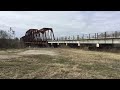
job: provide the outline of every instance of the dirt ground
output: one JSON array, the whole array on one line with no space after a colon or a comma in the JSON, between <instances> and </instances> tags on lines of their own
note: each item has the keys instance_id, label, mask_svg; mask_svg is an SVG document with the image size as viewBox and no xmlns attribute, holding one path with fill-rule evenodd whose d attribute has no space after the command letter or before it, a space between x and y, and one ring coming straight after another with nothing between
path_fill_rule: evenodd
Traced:
<instances>
[{"instance_id":1,"label":"dirt ground","mask_svg":"<svg viewBox=\"0 0 120 90\"><path fill-rule=\"evenodd\" d=\"M37 55L42 54L49 55L53 56L57 54L56 53L52 51L44 50L36 50L32 49L34 50L28 50L24 51L20 50L22 51L19 50L19 52L15 50L16 51L11 50L5 51L0 51L1 56L0 54L0 60L6 59L10 59L19 57L33 55ZM10 56L9 54L10 52ZM12 54L11 55L11 53L12 53Z\"/></svg>"},{"instance_id":2,"label":"dirt ground","mask_svg":"<svg viewBox=\"0 0 120 90\"><path fill-rule=\"evenodd\" d=\"M44 50L29 50L25 51L17 54L20 55L39 55L39 54L52 55L52 56L56 55L56 53L52 51Z\"/></svg>"},{"instance_id":3,"label":"dirt ground","mask_svg":"<svg viewBox=\"0 0 120 90\"><path fill-rule=\"evenodd\" d=\"M12 49L10 50L0 51L0 78L3 79L120 79L120 54L118 53L102 52L92 51L88 51L79 49L65 48L29 48L25 49Z\"/></svg>"}]
</instances>

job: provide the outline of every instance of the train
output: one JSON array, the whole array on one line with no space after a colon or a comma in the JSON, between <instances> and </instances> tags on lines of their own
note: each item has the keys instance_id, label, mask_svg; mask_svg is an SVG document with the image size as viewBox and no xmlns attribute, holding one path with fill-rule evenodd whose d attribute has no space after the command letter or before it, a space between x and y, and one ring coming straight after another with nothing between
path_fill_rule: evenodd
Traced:
<instances>
[{"instance_id":1,"label":"train","mask_svg":"<svg viewBox=\"0 0 120 90\"><path fill-rule=\"evenodd\" d=\"M48 41L51 40L55 40L55 38L54 33L52 28L44 28L40 29L28 29L30 30L26 31L25 36L21 37L20 40L22 42L27 46L31 46L35 45L40 46L47 46L48 45Z\"/></svg>"}]
</instances>

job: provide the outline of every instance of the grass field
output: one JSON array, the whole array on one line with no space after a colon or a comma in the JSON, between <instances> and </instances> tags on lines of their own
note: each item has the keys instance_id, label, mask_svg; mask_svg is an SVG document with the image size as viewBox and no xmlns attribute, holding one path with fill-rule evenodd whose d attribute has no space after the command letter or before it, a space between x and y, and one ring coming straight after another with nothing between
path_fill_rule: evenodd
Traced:
<instances>
[{"instance_id":1,"label":"grass field","mask_svg":"<svg viewBox=\"0 0 120 90\"><path fill-rule=\"evenodd\" d=\"M95 51L89 51L77 49L67 48L35 48L37 49L34 48L30 49L15 49L0 51L0 79L120 79L120 54L118 53L99 52Z\"/></svg>"}]
</instances>

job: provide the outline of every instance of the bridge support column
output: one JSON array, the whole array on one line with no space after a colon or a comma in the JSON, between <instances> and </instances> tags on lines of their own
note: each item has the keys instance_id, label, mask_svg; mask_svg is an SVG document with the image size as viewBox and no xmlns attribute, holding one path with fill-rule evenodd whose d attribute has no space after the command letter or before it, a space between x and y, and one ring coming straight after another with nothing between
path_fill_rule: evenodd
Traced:
<instances>
[{"instance_id":1,"label":"bridge support column","mask_svg":"<svg viewBox=\"0 0 120 90\"><path fill-rule=\"evenodd\" d=\"M68 45L66 42L66 47Z\"/></svg>"},{"instance_id":2,"label":"bridge support column","mask_svg":"<svg viewBox=\"0 0 120 90\"><path fill-rule=\"evenodd\" d=\"M56 44L59 45L59 43Z\"/></svg>"},{"instance_id":3,"label":"bridge support column","mask_svg":"<svg viewBox=\"0 0 120 90\"><path fill-rule=\"evenodd\" d=\"M99 47L99 43L98 44L97 42L96 47Z\"/></svg>"},{"instance_id":4,"label":"bridge support column","mask_svg":"<svg viewBox=\"0 0 120 90\"><path fill-rule=\"evenodd\" d=\"M80 46L80 43L78 43L78 46Z\"/></svg>"},{"instance_id":5,"label":"bridge support column","mask_svg":"<svg viewBox=\"0 0 120 90\"><path fill-rule=\"evenodd\" d=\"M53 45L53 43L50 44Z\"/></svg>"}]
</instances>

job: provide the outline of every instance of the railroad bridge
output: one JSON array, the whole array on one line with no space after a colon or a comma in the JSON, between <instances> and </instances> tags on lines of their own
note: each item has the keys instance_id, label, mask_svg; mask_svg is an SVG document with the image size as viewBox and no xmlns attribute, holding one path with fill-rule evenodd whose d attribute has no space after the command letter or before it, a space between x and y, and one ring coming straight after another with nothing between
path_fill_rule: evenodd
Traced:
<instances>
[{"instance_id":1,"label":"railroad bridge","mask_svg":"<svg viewBox=\"0 0 120 90\"><path fill-rule=\"evenodd\" d=\"M66 40L52 41L48 41L48 44L52 46L52 45L55 46L63 45L63 44L67 46L76 46L81 47L82 46L95 47L120 47L120 38L107 38L105 39L88 39L74 40Z\"/></svg>"},{"instance_id":2,"label":"railroad bridge","mask_svg":"<svg viewBox=\"0 0 120 90\"><path fill-rule=\"evenodd\" d=\"M65 37L60 37L55 38L53 31L53 29L51 28L43 28L39 30L37 29L30 29L26 32L25 37L24 35L21 39L25 44L30 46L33 45L44 46L42 45L47 46L51 46L58 47L62 45L71 46L71 47L73 46L80 47L84 46L93 47L120 47L120 31L113 31L98 33L85 34L81 35Z\"/></svg>"}]
</instances>

